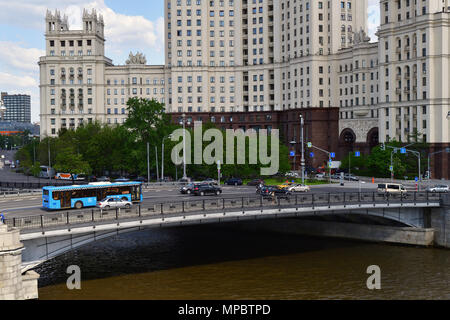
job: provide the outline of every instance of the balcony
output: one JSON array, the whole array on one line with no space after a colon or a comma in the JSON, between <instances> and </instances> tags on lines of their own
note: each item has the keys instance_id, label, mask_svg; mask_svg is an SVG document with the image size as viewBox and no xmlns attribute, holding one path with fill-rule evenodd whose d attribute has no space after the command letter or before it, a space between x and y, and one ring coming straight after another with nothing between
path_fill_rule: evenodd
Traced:
<instances>
[{"instance_id":1,"label":"balcony","mask_svg":"<svg viewBox=\"0 0 450 320\"><path fill-rule=\"evenodd\" d=\"M396 80L399 81L401 80L401 74L397 74L396 76Z\"/></svg>"},{"instance_id":2,"label":"balcony","mask_svg":"<svg viewBox=\"0 0 450 320\"><path fill-rule=\"evenodd\" d=\"M401 88L396 88L396 94L399 95L401 94Z\"/></svg>"},{"instance_id":3,"label":"balcony","mask_svg":"<svg viewBox=\"0 0 450 320\"><path fill-rule=\"evenodd\" d=\"M407 94L411 93L410 92L410 88L408 87L404 87L404 92Z\"/></svg>"},{"instance_id":4,"label":"balcony","mask_svg":"<svg viewBox=\"0 0 450 320\"><path fill-rule=\"evenodd\" d=\"M410 74L405 74L405 79L408 80L410 79Z\"/></svg>"},{"instance_id":5,"label":"balcony","mask_svg":"<svg viewBox=\"0 0 450 320\"><path fill-rule=\"evenodd\" d=\"M397 47L396 50L397 55L398 54L401 53L401 47Z\"/></svg>"},{"instance_id":6,"label":"balcony","mask_svg":"<svg viewBox=\"0 0 450 320\"><path fill-rule=\"evenodd\" d=\"M406 52L410 51L410 46L405 46L404 51Z\"/></svg>"},{"instance_id":7,"label":"balcony","mask_svg":"<svg viewBox=\"0 0 450 320\"><path fill-rule=\"evenodd\" d=\"M417 93L417 86L413 86L413 92L416 93Z\"/></svg>"}]
</instances>

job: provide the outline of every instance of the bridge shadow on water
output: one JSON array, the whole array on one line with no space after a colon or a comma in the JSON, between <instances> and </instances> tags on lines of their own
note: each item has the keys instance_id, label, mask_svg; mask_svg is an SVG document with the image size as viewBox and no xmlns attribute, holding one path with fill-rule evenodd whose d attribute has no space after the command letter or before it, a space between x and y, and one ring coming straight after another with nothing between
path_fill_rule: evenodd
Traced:
<instances>
[{"instance_id":1,"label":"bridge shadow on water","mask_svg":"<svg viewBox=\"0 0 450 320\"><path fill-rule=\"evenodd\" d=\"M122 234L90 244L46 262L35 269L41 276L39 280L39 287L65 283L69 275L65 272L68 266L76 265L81 268L83 280L89 280L107 278L124 275L136 274L194 266L275 256L281 256L340 248L347 248L361 246L361 241L305 236L267 230L271 224L289 224L289 220L281 219L260 221L256 226L250 222L203 225L156 229L150 229Z\"/></svg>"}]
</instances>

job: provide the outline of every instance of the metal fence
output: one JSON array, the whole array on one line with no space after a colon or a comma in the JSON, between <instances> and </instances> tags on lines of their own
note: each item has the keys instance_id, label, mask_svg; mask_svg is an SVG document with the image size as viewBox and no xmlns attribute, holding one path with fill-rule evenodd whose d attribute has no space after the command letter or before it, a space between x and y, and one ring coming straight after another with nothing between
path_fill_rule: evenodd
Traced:
<instances>
[{"instance_id":1,"label":"metal fence","mask_svg":"<svg viewBox=\"0 0 450 320\"><path fill-rule=\"evenodd\" d=\"M72 184L79 185L87 184L87 182L75 181L73 184L72 181L61 182L57 182L53 179L51 183L50 180L44 180L40 182L4 182L0 181L0 188L7 189L40 189L47 186L57 186L55 187L61 186L74 185Z\"/></svg>"},{"instance_id":2,"label":"metal fence","mask_svg":"<svg viewBox=\"0 0 450 320\"><path fill-rule=\"evenodd\" d=\"M117 221L143 219L158 216L166 217L185 216L190 214L201 213L233 212L237 211L260 210L288 208L309 208L313 211L318 208L329 208L341 205L348 206L387 204L409 204L437 202L441 203L442 198L441 194L422 192L410 193L406 196L398 195L387 195L374 192L361 193L335 193L313 194L298 194L282 198L276 197L253 196L236 198L196 199L184 201L164 202L147 205L138 205L128 209L102 210L97 208L89 210L58 212L19 218L9 218L4 221L8 226L26 230L45 230L61 226L69 226L100 223L107 221Z\"/></svg>"}]
</instances>

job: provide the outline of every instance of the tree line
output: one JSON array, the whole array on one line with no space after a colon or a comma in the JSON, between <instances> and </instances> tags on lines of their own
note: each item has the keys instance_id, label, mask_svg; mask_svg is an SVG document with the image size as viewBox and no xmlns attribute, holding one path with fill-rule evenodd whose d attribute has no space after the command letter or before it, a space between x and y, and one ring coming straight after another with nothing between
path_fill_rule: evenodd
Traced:
<instances>
[{"instance_id":1,"label":"tree line","mask_svg":"<svg viewBox=\"0 0 450 320\"><path fill-rule=\"evenodd\" d=\"M147 177L147 163L148 159L151 175L155 181L157 171L161 172L162 151L164 153L164 175L174 178L182 176L182 165L176 166L172 163L171 156L172 149L182 141L173 141L167 137L175 130L182 127L178 124L173 124L169 115L164 112L164 106L155 100L150 100L139 98L132 98L127 102L128 118L124 124L110 125L103 125L97 122L83 125L74 130L61 129L56 137L46 137L41 140L28 141L16 154L16 158L25 172L34 175L39 175L40 165L53 167L56 172L89 175L139 175ZM259 177L261 162L256 164L232 165L222 165L221 170L224 177L230 177L255 178ZM195 178L217 177L217 164L209 165L204 163L200 165L191 164L187 165L187 176ZM288 148L280 141L280 172L285 172L290 169ZM203 124L203 129L215 128L214 123ZM194 155L194 147L192 143L190 154ZM248 156L249 146L246 142L246 153ZM147 144L151 155L147 158ZM162 144L163 139L166 146L163 151ZM224 144L224 155L226 148Z\"/></svg>"}]
</instances>

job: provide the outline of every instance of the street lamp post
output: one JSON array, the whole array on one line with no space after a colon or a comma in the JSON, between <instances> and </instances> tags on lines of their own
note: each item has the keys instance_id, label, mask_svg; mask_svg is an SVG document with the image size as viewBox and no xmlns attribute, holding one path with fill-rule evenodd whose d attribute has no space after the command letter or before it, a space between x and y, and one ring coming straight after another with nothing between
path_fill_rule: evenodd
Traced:
<instances>
[{"instance_id":1,"label":"street lamp post","mask_svg":"<svg viewBox=\"0 0 450 320\"><path fill-rule=\"evenodd\" d=\"M305 164L304 145L304 119L302 115L300 115L301 133L301 162L302 174L301 172L302 179L302 183L304 186L305 180Z\"/></svg>"},{"instance_id":2,"label":"street lamp post","mask_svg":"<svg viewBox=\"0 0 450 320\"><path fill-rule=\"evenodd\" d=\"M148 183L150 183L150 164L149 149L149 142L147 142L147 171L148 179Z\"/></svg>"},{"instance_id":3,"label":"street lamp post","mask_svg":"<svg viewBox=\"0 0 450 320\"><path fill-rule=\"evenodd\" d=\"M186 114L183 113L181 123L183 127L183 180L187 180L186 167L186 129L185 130L186 122Z\"/></svg>"},{"instance_id":4,"label":"street lamp post","mask_svg":"<svg viewBox=\"0 0 450 320\"><path fill-rule=\"evenodd\" d=\"M164 143L165 139L170 138L172 137L171 133L170 135L166 136L162 139L162 155L161 172L161 180L164 181Z\"/></svg>"},{"instance_id":5,"label":"street lamp post","mask_svg":"<svg viewBox=\"0 0 450 320\"><path fill-rule=\"evenodd\" d=\"M49 169L50 175L49 173L50 184L52 179L51 174L51 160L50 145L50 137L48 140L48 153Z\"/></svg>"},{"instance_id":6,"label":"street lamp post","mask_svg":"<svg viewBox=\"0 0 450 320\"><path fill-rule=\"evenodd\" d=\"M155 146L155 152L156 164L157 178L158 183L159 181L159 174L158 159L158 152L156 144Z\"/></svg>"}]
</instances>

